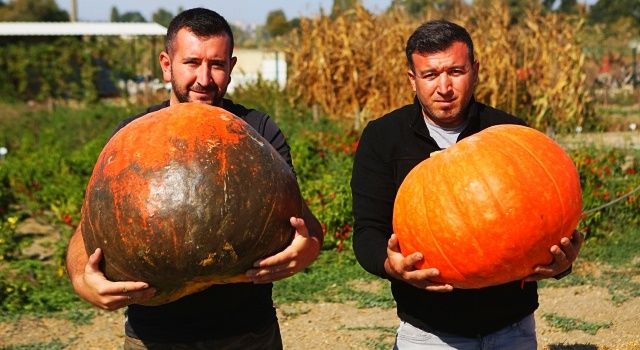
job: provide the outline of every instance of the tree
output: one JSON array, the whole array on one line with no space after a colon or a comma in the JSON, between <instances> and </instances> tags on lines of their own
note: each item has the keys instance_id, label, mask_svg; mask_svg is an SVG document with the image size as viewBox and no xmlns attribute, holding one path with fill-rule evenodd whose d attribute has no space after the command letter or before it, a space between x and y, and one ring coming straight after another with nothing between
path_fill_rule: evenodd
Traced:
<instances>
[{"instance_id":1,"label":"tree","mask_svg":"<svg viewBox=\"0 0 640 350\"><path fill-rule=\"evenodd\" d=\"M590 8L589 15L589 19L594 23L612 23L623 17L629 17L633 18L638 26L640 26L640 0L599 0Z\"/></svg>"},{"instance_id":2,"label":"tree","mask_svg":"<svg viewBox=\"0 0 640 350\"><path fill-rule=\"evenodd\" d=\"M266 21L265 28L270 37L274 38L286 34L290 30L289 23L283 10L279 9L268 12Z\"/></svg>"},{"instance_id":3,"label":"tree","mask_svg":"<svg viewBox=\"0 0 640 350\"><path fill-rule=\"evenodd\" d=\"M126 12L119 16L119 22L146 22L146 20L144 17L140 12L136 11L128 11L130 12Z\"/></svg>"},{"instance_id":4,"label":"tree","mask_svg":"<svg viewBox=\"0 0 640 350\"><path fill-rule=\"evenodd\" d=\"M119 19L120 17L118 9L114 6L113 5L111 9L110 20L112 22L119 22Z\"/></svg>"},{"instance_id":5,"label":"tree","mask_svg":"<svg viewBox=\"0 0 640 350\"><path fill-rule=\"evenodd\" d=\"M1 5L0 8L0 21L42 21L46 22L65 21L69 21L69 14L65 11L59 8L54 0L15 0Z\"/></svg>"},{"instance_id":6,"label":"tree","mask_svg":"<svg viewBox=\"0 0 640 350\"><path fill-rule=\"evenodd\" d=\"M558 10L559 12L566 13L574 14L579 12L579 5L577 0L561 0Z\"/></svg>"},{"instance_id":7,"label":"tree","mask_svg":"<svg viewBox=\"0 0 640 350\"><path fill-rule=\"evenodd\" d=\"M146 20L140 12L136 11L131 11L120 14L117 8L114 5L111 9L110 20L112 22L146 22Z\"/></svg>"},{"instance_id":8,"label":"tree","mask_svg":"<svg viewBox=\"0 0 640 350\"><path fill-rule=\"evenodd\" d=\"M552 11L563 13L573 14L577 13L579 9L577 0L542 0L542 4L547 10Z\"/></svg>"},{"instance_id":9,"label":"tree","mask_svg":"<svg viewBox=\"0 0 640 350\"><path fill-rule=\"evenodd\" d=\"M152 14L152 21L162 25L166 27L168 27L170 23L174 16L171 12L168 11L163 8L159 8L157 11Z\"/></svg>"}]
</instances>

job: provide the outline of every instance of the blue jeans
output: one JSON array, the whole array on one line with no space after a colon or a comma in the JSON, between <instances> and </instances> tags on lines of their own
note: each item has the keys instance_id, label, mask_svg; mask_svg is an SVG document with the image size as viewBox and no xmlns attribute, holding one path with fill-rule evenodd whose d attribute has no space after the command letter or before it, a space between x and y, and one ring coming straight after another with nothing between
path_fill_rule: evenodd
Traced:
<instances>
[{"instance_id":1,"label":"blue jeans","mask_svg":"<svg viewBox=\"0 0 640 350\"><path fill-rule=\"evenodd\" d=\"M535 329L535 321L533 313L519 321L495 332L481 337L473 338L462 337L450 334L433 333L425 331L403 321L398 328L394 350L416 350L437 349L448 350L452 349L461 350L536 350L537 344Z\"/></svg>"}]
</instances>

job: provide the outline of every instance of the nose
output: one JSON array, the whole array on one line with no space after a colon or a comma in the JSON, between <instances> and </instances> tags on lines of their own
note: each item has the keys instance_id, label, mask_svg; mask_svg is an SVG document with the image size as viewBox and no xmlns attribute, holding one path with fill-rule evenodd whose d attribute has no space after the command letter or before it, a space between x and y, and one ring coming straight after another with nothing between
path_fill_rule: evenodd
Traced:
<instances>
[{"instance_id":1,"label":"nose","mask_svg":"<svg viewBox=\"0 0 640 350\"><path fill-rule=\"evenodd\" d=\"M211 74L209 68L207 64L202 64L198 67L197 72L197 83L204 87L209 86L212 80Z\"/></svg>"},{"instance_id":2,"label":"nose","mask_svg":"<svg viewBox=\"0 0 640 350\"><path fill-rule=\"evenodd\" d=\"M446 73L448 72L444 72L439 76L438 85L438 92L443 95L449 93L451 90L452 86L451 81L451 77Z\"/></svg>"}]
</instances>

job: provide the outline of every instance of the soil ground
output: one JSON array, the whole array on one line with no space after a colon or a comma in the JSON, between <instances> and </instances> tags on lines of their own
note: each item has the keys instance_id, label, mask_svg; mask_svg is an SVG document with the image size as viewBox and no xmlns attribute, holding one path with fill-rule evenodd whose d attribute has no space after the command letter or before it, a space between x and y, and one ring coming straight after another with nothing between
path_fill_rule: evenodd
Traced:
<instances>
[{"instance_id":1,"label":"soil ground","mask_svg":"<svg viewBox=\"0 0 640 350\"><path fill-rule=\"evenodd\" d=\"M539 349L556 350L640 350L640 297L614 306L606 289L595 287L581 286L564 288L544 288L540 290L540 307L536 313ZM394 309L358 308L351 304L323 303L297 303L278 306L278 312L285 348L293 350L342 349L390 349L398 321ZM89 324L79 325L67 320L48 318L24 318L14 323L0 323L0 346L40 343L49 343L57 340L69 349L121 349L123 312L98 312ZM567 332L551 327L541 316L552 313L593 323L609 323L610 327L600 329L594 335L578 330Z\"/></svg>"}]
</instances>

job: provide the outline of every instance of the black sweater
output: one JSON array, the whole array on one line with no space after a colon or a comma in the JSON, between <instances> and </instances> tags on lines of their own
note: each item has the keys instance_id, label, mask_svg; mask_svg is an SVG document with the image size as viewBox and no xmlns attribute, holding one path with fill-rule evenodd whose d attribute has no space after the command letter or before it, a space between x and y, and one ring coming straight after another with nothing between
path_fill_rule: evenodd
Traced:
<instances>
[{"instance_id":1,"label":"black sweater","mask_svg":"<svg viewBox=\"0 0 640 350\"><path fill-rule=\"evenodd\" d=\"M523 288L518 282L480 289L456 289L449 293L438 293L425 291L389 277L384 270L387 242L392 232L392 221L393 205L398 188L411 169L428 157L430 153L441 149L430 136L421 112L420 106L417 101L369 123L364 130L355 157L351 185L353 197L353 212L355 219L353 247L358 261L369 272L390 280L399 318L425 330L434 330L464 336L473 337L490 333L515 322L534 311L538 307L536 283L525 283ZM521 119L472 100L467 112L468 124L459 136L458 141L491 126L501 124L525 124Z\"/></svg>"}]
</instances>

